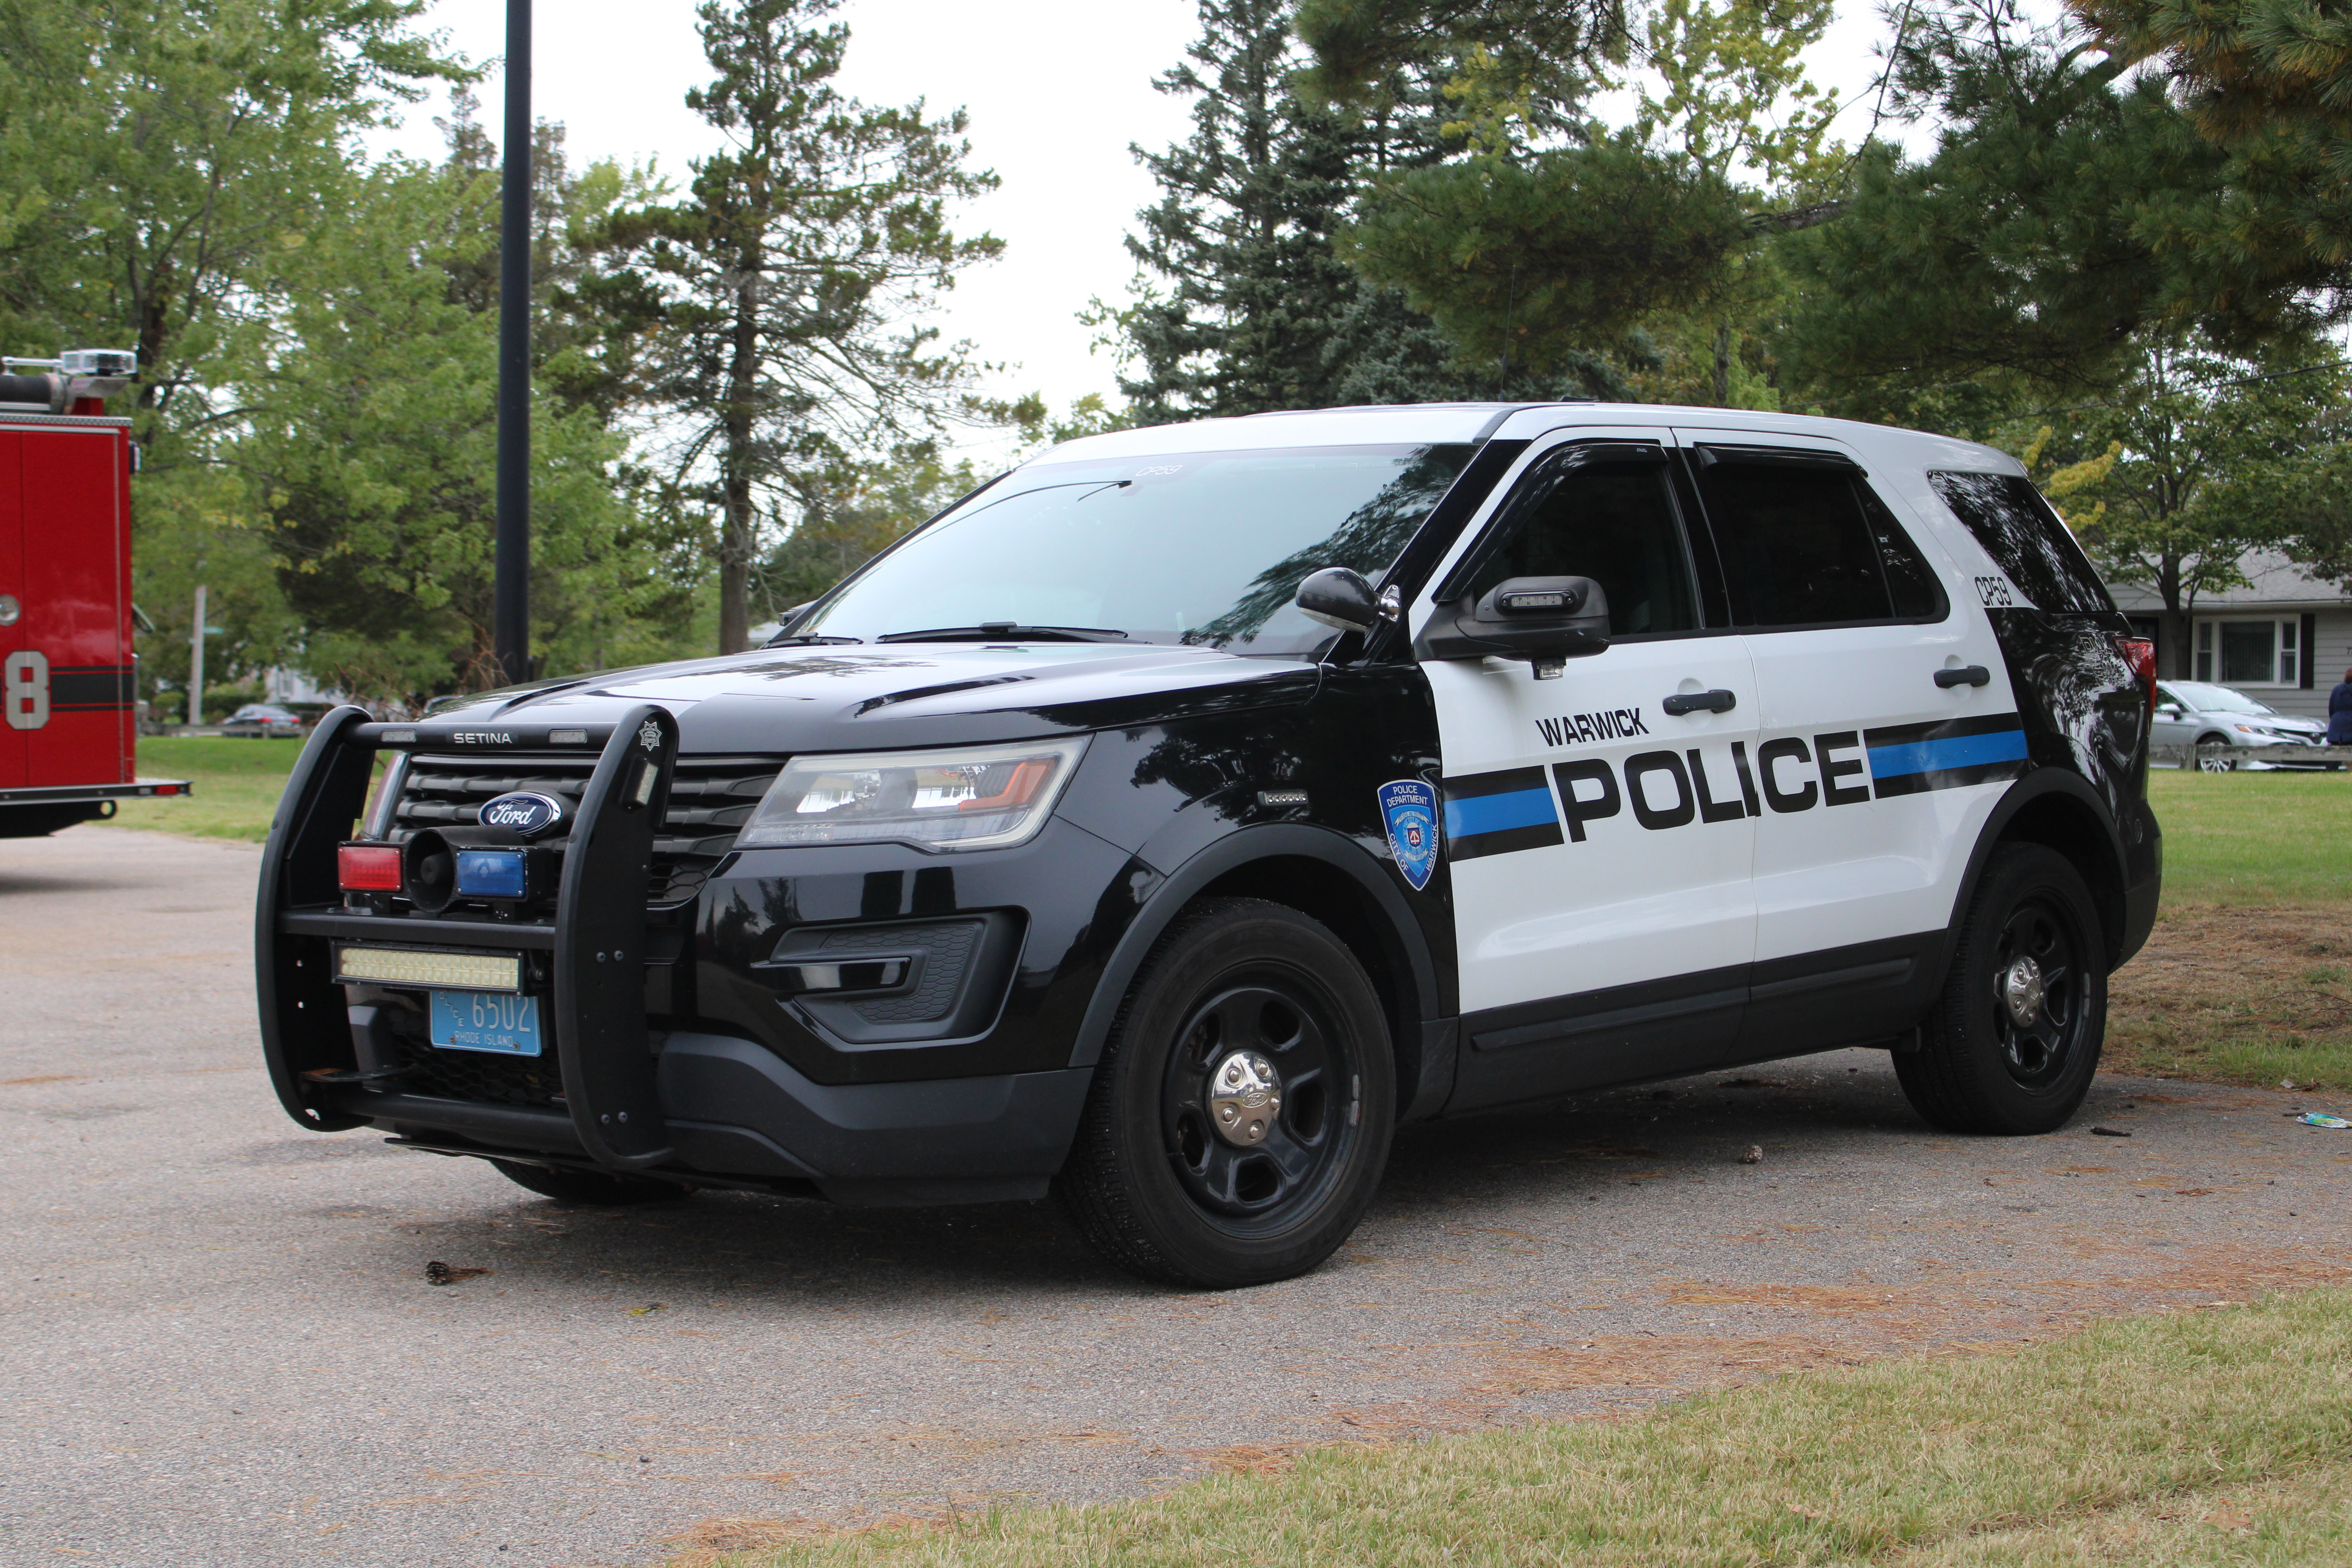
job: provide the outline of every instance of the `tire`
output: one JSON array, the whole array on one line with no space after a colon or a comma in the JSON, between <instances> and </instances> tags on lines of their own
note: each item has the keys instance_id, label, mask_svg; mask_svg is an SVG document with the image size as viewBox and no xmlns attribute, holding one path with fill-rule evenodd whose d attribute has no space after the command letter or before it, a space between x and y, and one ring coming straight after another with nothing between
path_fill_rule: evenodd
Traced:
<instances>
[{"instance_id":1,"label":"tire","mask_svg":"<svg viewBox=\"0 0 2352 1568\"><path fill-rule=\"evenodd\" d=\"M1352 1233L1376 1191L1394 1127L1395 1074L1388 1026L1375 989L1351 952L1320 923L1292 909L1258 900L1216 899L1187 910L1155 945L1124 1000L1096 1071L1073 1152L1055 1189L1086 1240L1117 1266L1150 1279L1189 1288L1230 1288L1276 1281L1316 1268ZM1263 1124L1255 1121L1246 1068L1253 1052L1280 1094Z\"/></svg>"},{"instance_id":2,"label":"tire","mask_svg":"<svg viewBox=\"0 0 2352 1568\"><path fill-rule=\"evenodd\" d=\"M2036 1134L2055 1131L2077 1111L2091 1085L2103 1043L2106 994L2105 950L2095 907L2079 873L2061 854L2040 845L2007 844L1994 850L1965 921L1942 991L1924 1027L1919 1048L1894 1054L1898 1080L1921 1117L1948 1131L2001 1135Z\"/></svg>"},{"instance_id":3,"label":"tire","mask_svg":"<svg viewBox=\"0 0 2352 1568\"><path fill-rule=\"evenodd\" d=\"M566 1167L550 1167L494 1159L489 1162L502 1175L526 1189L560 1202L604 1205L624 1205L678 1200L689 1196L692 1189L681 1184L654 1178L611 1174Z\"/></svg>"},{"instance_id":4,"label":"tire","mask_svg":"<svg viewBox=\"0 0 2352 1568\"><path fill-rule=\"evenodd\" d=\"M2209 773L2225 773L2236 771L2238 763L2228 756L2210 757L2200 754L2196 759L2199 771ZM2217 734L2209 734L2199 738L2195 745L2228 744L2227 737Z\"/></svg>"}]
</instances>

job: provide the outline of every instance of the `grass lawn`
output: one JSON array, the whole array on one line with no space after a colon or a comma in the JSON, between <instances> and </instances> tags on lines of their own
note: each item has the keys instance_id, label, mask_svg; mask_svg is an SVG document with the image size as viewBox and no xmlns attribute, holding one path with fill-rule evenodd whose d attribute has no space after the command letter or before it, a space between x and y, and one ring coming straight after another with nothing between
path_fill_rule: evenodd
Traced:
<instances>
[{"instance_id":1,"label":"grass lawn","mask_svg":"<svg viewBox=\"0 0 2352 1568\"><path fill-rule=\"evenodd\" d=\"M1026 1508L798 1540L788 1522L714 1519L683 1540L677 1568L714 1563L829 1568L1045 1568L1213 1563L1717 1565L1901 1563L1906 1568L2036 1568L2063 1564L2340 1564L2352 1560L2352 1291L2319 1290L2289 1298L2112 1321L2064 1340L2000 1353L1917 1358L1799 1375L1679 1403L1639 1418L1527 1426L1404 1445L1311 1448L1277 1474L1223 1474L1156 1497L1086 1508Z\"/></svg>"},{"instance_id":2,"label":"grass lawn","mask_svg":"<svg viewBox=\"0 0 2352 1568\"><path fill-rule=\"evenodd\" d=\"M2291 1081L2352 1102L2352 774L2200 773L2167 770L2150 774L2150 796L2165 831L2165 902L2147 949L2112 979L2105 1065L2112 1070L2257 1085Z\"/></svg>"},{"instance_id":3,"label":"grass lawn","mask_svg":"<svg viewBox=\"0 0 2352 1568\"><path fill-rule=\"evenodd\" d=\"M265 841L271 818L303 742L289 739L206 737L149 737L139 742L138 770L141 776L189 780L194 788L191 796L124 802L110 825L257 843Z\"/></svg>"}]
</instances>

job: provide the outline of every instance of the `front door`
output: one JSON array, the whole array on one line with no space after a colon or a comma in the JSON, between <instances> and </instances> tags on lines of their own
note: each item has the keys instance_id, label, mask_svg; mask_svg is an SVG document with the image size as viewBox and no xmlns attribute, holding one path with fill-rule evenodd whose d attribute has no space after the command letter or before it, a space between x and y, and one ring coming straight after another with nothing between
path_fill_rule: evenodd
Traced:
<instances>
[{"instance_id":1,"label":"front door","mask_svg":"<svg viewBox=\"0 0 2352 1568\"><path fill-rule=\"evenodd\" d=\"M1859 464L1838 443L1806 437L1711 431L1681 433L1755 668L1758 778L1765 805L1756 837L1757 962L1743 1056L1776 1056L1889 1034L1916 1019L1928 961L1949 921L1967 856L1996 799L2024 767L2025 742L2004 662L1988 620L1965 605L1963 579L1924 531L1906 527Z\"/></svg>"},{"instance_id":2,"label":"front door","mask_svg":"<svg viewBox=\"0 0 2352 1568\"><path fill-rule=\"evenodd\" d=\"M1591 577L1608 598L1612 646L1548 670L1517 659L1424 660L1443 745L1443 843L1451 871L1465 1042L1454 1108L1496 1103L1629 1078L1664 1075L1716 1060L1735 1037L1755 935L1750 863L1757 825L1754 683L1743 638L1706 619L1694 537L1677 500L1664 430L1584 431L1531 449L1493 520L1441 574L1416 613L1416 626L1515 576Z\"/></svg>"}]
</instances>

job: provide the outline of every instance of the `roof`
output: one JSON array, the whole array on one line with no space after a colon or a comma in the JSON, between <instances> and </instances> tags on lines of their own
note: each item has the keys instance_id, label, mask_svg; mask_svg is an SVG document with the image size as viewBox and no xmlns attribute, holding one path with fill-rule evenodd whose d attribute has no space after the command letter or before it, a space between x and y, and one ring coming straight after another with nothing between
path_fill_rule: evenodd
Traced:
<instances>
[{"instance_id":1,"label":"roof","mask_svg":"<svg viewBox=\"0 0 2352 1568\"><path fill-rule=\"evenodd\" d=\"M2344 608L2349 596L2334 585L2312 577L2278 552L2255 551L2242 559L2242 568L2252 585L2221 592L2200 593L2190 609L2196 613L2225 613L2235 610L2310 610ZM2154 614L2162 608L2161 599L2151 586L2109 581L2109 589L2120 608L2130 614Z\"/></svg>"},{"instance_id":2,"label":"roof","mask_svg":"<svg viewBox=\"0 0 2352 1568\"><path fill-rule=\"evenodd\" d=\"M1032 461L1038 463L1322 446L1472 443L1492 438L1528 439L1568 425L1636 426L1813 436L1844 442L1867 462L1896 443L1911 448L1910 459L1975 471L2023 473L2015 458L1992 447L1922 433L1859 422L1753 410L1581 401L1531 404L1496 402L1379 405L1280 412L1167 424L1081 437L1058 445ZM1922 442L1934 448L1924 455L1915 449Z\"/></svg>"}]
</instances>

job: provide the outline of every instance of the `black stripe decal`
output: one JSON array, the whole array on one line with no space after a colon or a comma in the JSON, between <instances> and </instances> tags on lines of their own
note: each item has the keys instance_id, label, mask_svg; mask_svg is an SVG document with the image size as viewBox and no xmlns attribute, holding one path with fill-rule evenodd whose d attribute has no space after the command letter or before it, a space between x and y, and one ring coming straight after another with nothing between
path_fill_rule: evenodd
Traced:
<instances>
[{"instance_id":1,"label":"black stripe decal","mask_svg":"<svg viewBox=\"0 0 2352 1568\"><path fill-rule=\"evenodd\" d=\"M1444 779L1441 784L1446 850L1456 860L1560 845L1564 841L1550 788L1539 765Z\"/></svg>"},{"instance_id":2,"label":"black stripe decal","mask_svg":"<svg viewBox=\"0 0 2352 1568\"><path fill-rule=\"evenodd\" d=\"M53 667L48 677L51 711L120 709L132 705L135 694L133 671L128 667Z\"/></svg>"}]
</instances>

